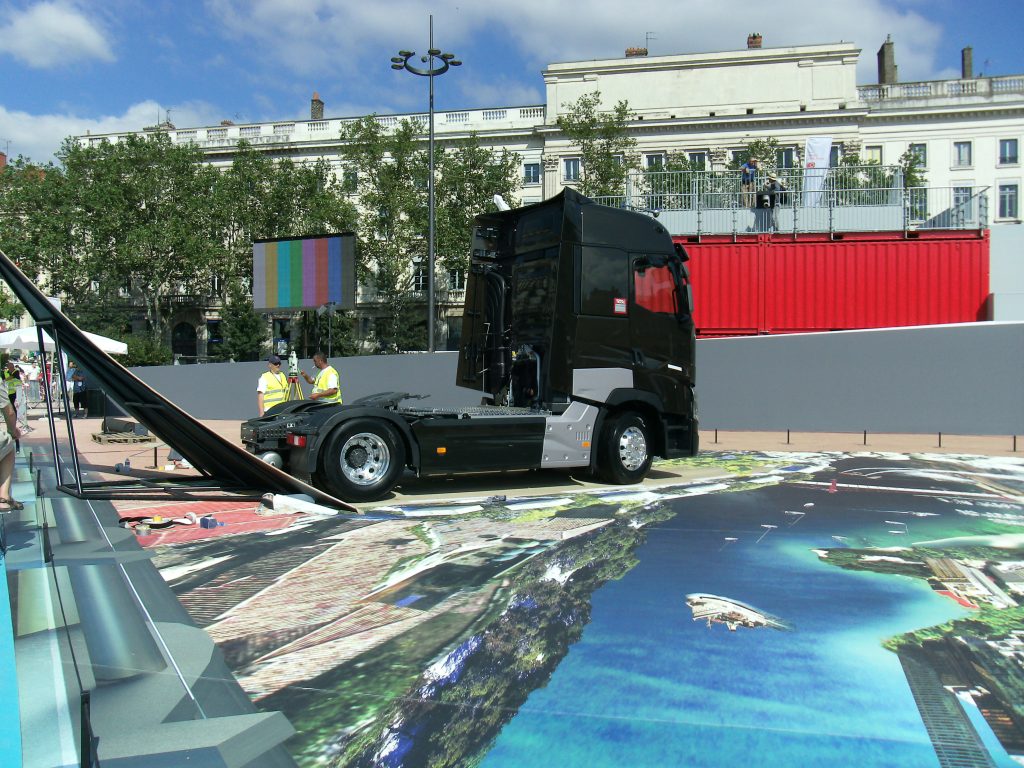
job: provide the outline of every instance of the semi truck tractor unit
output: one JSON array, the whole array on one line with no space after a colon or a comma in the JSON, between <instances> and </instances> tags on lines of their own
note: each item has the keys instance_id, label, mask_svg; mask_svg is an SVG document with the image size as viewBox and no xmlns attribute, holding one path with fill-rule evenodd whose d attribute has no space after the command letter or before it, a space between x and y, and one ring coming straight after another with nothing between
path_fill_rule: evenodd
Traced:
<instances>
[{"instance_id":1,"label":"semi truck tractor unit","mask_svg":"<svg viewBox=\"0 0 1024 768\"><path fill-rule=\"evenodd\" d=\"M695 339L686 253L654 218L640 213L602 206L569 189L543 203L475 217L456 384L481 392L480 405L458 408L416 407L416 393L386 392L341 405L302 401L285 402L242 425L242 438L248 450L346 501L368 501L386 496L408 469L421 477L548 468L585 470L612 484L638 483L646 476L654 457L691 457L698 449L695 385Z\"/></svg>"}]
</instances>

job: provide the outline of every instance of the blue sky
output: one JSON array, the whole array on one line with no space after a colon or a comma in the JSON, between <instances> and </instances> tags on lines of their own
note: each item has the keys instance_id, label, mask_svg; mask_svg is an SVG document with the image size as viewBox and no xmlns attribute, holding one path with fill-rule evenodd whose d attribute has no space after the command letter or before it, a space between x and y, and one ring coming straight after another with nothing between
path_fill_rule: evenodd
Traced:
<instances>
[{"instance_id":1,"label":"blue sky","mask_svg":"<svg viewBox=\"0 0 1024 768\"><path fill-rule=\"evenodd\" d=\"M49 161L66 135L141 129L167 114L178 127L209 125L228 119L238 122L308 118L311 94L319 91L328 117L424 111L426 107L426 80L391 70L389 59L400 48L426 50L429 14L434 14L435 46L456 53L465 64L437 81L436 105L440 109L541 104L545 100L541 72L547 63L622 56L625 47L648 45L651 56L744 48L747 32L761 32L766 47L852 40L862 49L859 83L875 81L875 53L888 33L894 38L901 81L959 76L960 48L972 45L976 74L1024 74L1024 1L1020 0L822 0L631 0L481 2L477 0L358 2L347 0L0 0L0 151Z\"/></svg>"}]
</instances>

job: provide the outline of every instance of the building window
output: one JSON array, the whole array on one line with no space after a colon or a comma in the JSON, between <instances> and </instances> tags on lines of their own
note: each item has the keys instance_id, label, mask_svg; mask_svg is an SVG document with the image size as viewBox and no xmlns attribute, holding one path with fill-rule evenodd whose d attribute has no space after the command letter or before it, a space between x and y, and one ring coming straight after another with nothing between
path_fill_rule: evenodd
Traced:
<instances>
[{"instance_id":1,"label":"building window","mask_svg":"<svg viewBox=\"0 0 1024 768\"><path fill-rule=\"evenodd\" d=\"M564 180L567 182L578 182L580 178L580 158L564 158Z\"/></svg>"},{"instance_id":2,"label":"building window","mask_svg":"<svg viewBox=\"0 0 1024 768\"><path fill-rule=\"evenodd\" d=\"M748 156L748 152L745 150L731 150L730 153L731 158L731 162L738 167L746 160Z\"/></svg>"},{"instance_id":3,"label":"building window","mask_svg":"<svg viewBox=\"0 0 1024 768\"><path fill-rule=\"evenodd\" d=\"M540 184L540 163L527 163L523 165L524 171L523 183L528 185L531 184Z\"/></svg>"},{"instance_id":4,"label":"building window","mask_svg":"<svg viewBox=\"0 0 1024 768\"><path fill-rule=\"evenodd\" d=\"M448 272L448 281L449 289L455 291L460 291L465 290L466 284L466 274L463 270L457 269L450 269Z\"/></svg>"},{"instance_id":5,"label":"building window","mask_svg":"<svg viewBox=\"0 0 1024 768\"><path fill-rule=\"evenodd\" d=\"M776 164L778 168L795 168L795 151L793 147L778 149L776 156Z\"/></svg>"},{"instance_id":6,"label":"building window","mask_svg":"<svg viewBox=\"0 0 1024 768\"><path fill-rule=\"evenodd\" d=\"M358 171L355 169L345 169L342 174L342 191L348 194L353 194L357 192L358 186Z\"/></svg>"},{"instance_id":7,"label":"building window","mask_svg":"<svg viewBox=\"0 0 1024 768\"><path fill-rule=\"evenodd\" d=\"M833 144L830 149L830 158L829 165L834 168L839 166L842 155L842 151L843 147L842 144Z\"/></svg>"},{"instance_id":8,"label":"building window","mask_svg":"<svg viewBox=\"0 0 1024 768\"><path fill-rule=\"evenodd\" d=\"M663 153L656 153L654 154L649 154L645 155L645 165L648 171L661 171L664 167L665 157Z\"/></svg>"},{"instance_id":9,"label":"building window","mask_svg":"<svg viewBox=\"0 0 1024 768\"><path fill-rule=\"evenodd\" d=\"M921 167L927 167L928 163L927 158L927 145L923 143L913 143L909 145L909 152L917 158Z\"/></svg>"},{"instance_id":10,"label":"building window","mask_svg":"<svg viewBox=\"0 0 1024 768\"><path fill-rule=\"evenodd\" d=\"M928 211L928 191L926 188L916 187L907 190L909 199L910 215L912 220L917 221L923 221L929 218Z\"/></svg>"},{"instance_id":11,"label":"building window","mask_svg":"<svg viewBox=\"0 0 1024 768\"><path fill-rule=\"evenodd\" d=\"M969 141L953 142L953 166L957 168L972 167L972 142Z\"/></svg>"},{"instance_id":12,"label":"building window","mask_svg":"<svg viewBox=\"0 0 1024 768\"><path fill-rule=\"evenodd\" d=\"M414 263L413 283L412 287L414 291L426 291L429 289L428 280L428 269L426 264L421 262Z\"/></svg>"},{"instance_id":13,"label":"building window","mask_svg":"<svg viewBox=\"0 0 1024 768\"><path fill-rule=\"evenodd\" d=\"M974 219L973 186L958 186L953 188L953 209L957 216L964 220L970 221Z\"/></svg>"},{"instance_id":14,"label":"building window","mask_svg":"<svg viewBox=\"0 0 1024 768\"><path fill-rule=\"evenodd\" d=\"M881 165L883 157L882 149L882 145L871 145L864 148L864 162L868 164L876 164Z\"/></svg>"},{"instance_id":15,"label":"building window","mask_svg":"<svg viewBox=\"0 0 1024 768\"><path fill-rule=\"evenodd\" d=\"M1005 219L1015 219L1019 217L1019 185L1015 183L1011 184L999 184L998 189L998 218Z\"/></svg>"},{"instance_id":16,"label":"building window","mask_svg":"<svg viewBox=\"0 0 1024 768\"><path fill-rule=\"evenodd\" d=\"M999 142L999 165L1015 165L1019 163L1018 146L1018 139L1001 139Z\"/></svg>"},{"instance_id":17,"label":"building window","mask_svg":"<svg viewBox=\"0 0 1024 768\"><path fill-rule=\"evenodd\" d=\"M688 152L688 160L695 169L706 170L707 166L707 152L705 151Z\"/></svg>"}]
</instances>

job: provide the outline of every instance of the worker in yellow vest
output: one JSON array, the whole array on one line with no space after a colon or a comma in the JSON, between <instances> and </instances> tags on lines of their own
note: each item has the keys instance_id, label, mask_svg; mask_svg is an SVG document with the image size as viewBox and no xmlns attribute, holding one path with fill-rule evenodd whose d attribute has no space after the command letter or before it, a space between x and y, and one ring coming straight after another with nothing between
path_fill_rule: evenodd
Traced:
<instances>
[{"instance_id":1,"label":"worker in yellow vest","mask_svg":"<svg viewBox=\"0 0 1024 768\"><path fill-rule=\"evenodd\" d=\"M310 396L312 400L341 404L342 400L340 388L340 377L337 371L328 363L326 355L322 352L316 352L313 357L313 362L318 371L315 379L305 371L301 372L307 383L313 384L313 390Z\"/></svg>"},{"instance_id":2,"label":"worker in yellow vest","mask_svg":"<svg viewBox=\"0 0 1024 768\"><path fill-rule=\"evenodd\" d=\"M22 383L22 377L20 369L18 369L12 358L5 354L2 356L2 378L5 383L7 392L12 404L16 407L16 401L19 389Z\"/></svg>"},{"instance_id":3,"label":"worker in yellow vest","mask_svg":"<svg viewBox=\"0 0 1024 768\"><path fill-rule=\"evenodd\" d=\"M257 391L257 399L258 415L263 416L266 410L286 400L288 389L288 378L281 371L281 358L276 355L270 355L267 360L268 366L268 371L264 372L259 379Z\"/></svg>"}]
</instances>

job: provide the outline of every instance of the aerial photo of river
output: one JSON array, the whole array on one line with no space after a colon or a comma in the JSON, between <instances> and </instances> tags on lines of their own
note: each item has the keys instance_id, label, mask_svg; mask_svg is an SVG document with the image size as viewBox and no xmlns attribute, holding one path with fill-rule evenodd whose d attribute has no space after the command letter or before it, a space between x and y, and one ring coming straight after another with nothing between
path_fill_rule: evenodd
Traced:
<instances>
[{"instance_id":1,"label":"aerial photo of river","mask_svg":"<svg viewBox=\"0 0 1024 768\"><path fill-rule=\"evenodd\" d=\"M647 541L635 552L640 563L621 579L595 592L590 624L544 688L535 690L497 739L482 766L767 765L933 766L940 765L897 656L881 645L886 638L967 615L969 611L917 579L836 568L814 554L815 549L848 545L884 547L974 532L979 519L957 514L955 504L899 493L842 490L831 495L826 488L785 484L753 490L670 501L678 515L647 529ZM683 596L691 592L713 593L742 601L788 622L790 630L737 628L693 620ZM908 483L969 492L979 490L970 483Z\"/></svg>"}]
</instances>

